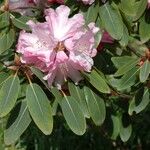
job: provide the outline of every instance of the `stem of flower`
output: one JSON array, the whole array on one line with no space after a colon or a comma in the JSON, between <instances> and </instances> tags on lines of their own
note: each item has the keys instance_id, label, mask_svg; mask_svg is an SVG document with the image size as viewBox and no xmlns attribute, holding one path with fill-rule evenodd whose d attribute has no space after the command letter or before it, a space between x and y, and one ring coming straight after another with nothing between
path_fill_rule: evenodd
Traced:
<instances>
[{"instance_id":1,"label":"stem of flower","mask_svg":"<svg viewBox=\"0 0 150 150\"><path fill-rule=\"evenodd\" d=\"M27 73L26 71L25 74L30 84L32 84L31 80L28 74Z\"/></svg>"}]
</instances>

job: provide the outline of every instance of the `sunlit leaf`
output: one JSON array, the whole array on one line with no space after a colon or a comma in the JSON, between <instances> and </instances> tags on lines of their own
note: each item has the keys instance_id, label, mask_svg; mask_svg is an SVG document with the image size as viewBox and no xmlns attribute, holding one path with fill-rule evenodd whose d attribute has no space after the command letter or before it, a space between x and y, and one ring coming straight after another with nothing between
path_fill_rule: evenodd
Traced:
<instances>
[{"instance_id":1,"label":"sunlit leaf","mask_svg":"<svg viewBox=\"0 0 150 150\"><path fill-rule=\"evenodd\" d=\"M121 66L115 74L115 76L120 76L126 73L132 69L136 66L139 60L135 59L132 60L125 63L127 64L124 64L122 67Z\"/></svg>"},{"instance_id":2,"label":"sunlit leaf","mask_svg":"<svg viewBox=\"0 0 150 150\"><path fill-rule=\"evenodd\" d=\"M80 106L82 111L83 111L84 116L88 118L90 117L89 114L89 113L86 101L84 94L84 92L83 88L80 88L80 87L73 84L74 83L69 83L69 90L71 97L75 97L73 98L78 102Z\"/></svg>"},{"instance_id":3,"label":"sunlit leaf","mask_svg":"<svg viewBox=\"0 0 150 150\"><path fill-rule=\"evenodd\" d=\"M44 134L49 135L52 131L53 125L52 110L51 106L47 97L39 85L30 83L27 88L26 95L27 105L30 113L35 123Z\"/></svg>"},{"instance_id":4,"label":"sunlit leaf","mask_svg":"<svg viewBox=\"0 0 150 150\"><path fill-rule=\"evenodd\" d=\"M112 115L111 118L113 122L113 131L111 137L111 139L116 140L116 139L118 136L120 132L120 120L118 116L116 116Z\"/></svg>"},{"instance_id":5,"label":"sunlit leaf","mask_svg":"<svg viewBox=\"0 0 150 150\"><path fill-rule=\"evenodd\" d=\"M88 107L90 115L92 119L96 125L100 125L104 122L106 115L106 111L105 104L102 98L94 93L90 88L86 87L84 87L84 91L86 100Z\"/></svg>"},{"instance_id":6,"label":"sunlit leaf","mask_svg":"<svg viewBox=\"0 0 150 150\"><path fill-rule=\"evenodd\" d=\"M140 80L141 82L145 82L147 79L150 73L150 61L148 60L147 59L141 67L140 70L140 76L139 74Z\"/></svg>"},{"instance_id":7,"label":"sunlit leaf","mask_svg":"<svg viewBox=\"0 0 150 150\"><path fill-rule=\"evenodd\" d=\"M14 42L15 37L15 33L13 29L8 30L10 31L4 33L4 34L0 36L0 54L4 52L6 50L10 48Z\"/></svg>"},{"instance_id":8,"label":"sunlit leaf","mask_svg":"<svg viewBox=\"0 0 150 150\"><path fill-rule=\"evenodd\" d=\"M2 88L0 90L0 117L3 117L7 115L11 110L14 106L16 102L19 92L20 88L20 82L18 76L14 75L16 76L12 76L10 77L6 80L5 81L3 84Z\"/></svg>"},{"instance_id":9,"label":"sunlit leaf","mask_svg":"<svg viewBox=\"0 0 150 150\"><path fill-rule=\"evenodd\" d=\"M139 97L139 93L141 96L141 92L140 90L138 94L137 95L137 96L134 97L130 103L128 112L130 116L131 115L132 115L134 111L136 114L137 114L144 110L146 108L150 101L149 92L149 91L146 87L144 91L142 98L140 95ZM137 105L137 100L140 100L140 103L138 104Z\"/></svg>"},{"instance_id":10,"label":"sunlit leaf","mask_svg":"<svg viewBox=\"0 0 150 150\"><path fill-rule=\"evenodd\" d=\"M87 78L88 82L89 82L99 91L103 93L110 93L110 89L106 82L106 79L105 81L104 77L101 76L97 71L93 69L91 73L89 74L85 74Z\"/></svg>"},{"instance_id":11,"label":"sunlit leaf","mask_svg":"<svg viewBox=\"0 0 150 150\"><path fill-rule=\"evenodd\" d=\"M120 40L123 35L123 24L121 16L118 10L116 10L112 7L111 6L109 3L107 3L103 5L99 8L99 14L103 23L103 24L105 28L109 33L112 37L118 40Z\"/></svg>"},{"instance_id":12,"label":"sunlit leaf","mask_svg":"<svg viewBox=\"0 0 150 150\"><path fill-rule=\"evenodd\" d=\"M6 145L9 145L15 143L19 138L22 134L27 128L29 125L31 121L31 120L27 107L26 102L22 102L22 105L19 113L17 118L14 122L9 128L5 130L4 135L4 140Z\"/></svg>"},{"instance_id":13,"label":"sunlit leaf","mask_svg":"<svg viewBox=\"0 0 150 150\"><path fill-rule=\"evenodd\" d=\"M86 129L86 123L85 118L82 111L80 106L73 97L67 96L65 96L62 101L61 104L62 111L66 121L68 125L75 134L79 135L83 135L85 133Z\"/></svg>"}]
</instances>

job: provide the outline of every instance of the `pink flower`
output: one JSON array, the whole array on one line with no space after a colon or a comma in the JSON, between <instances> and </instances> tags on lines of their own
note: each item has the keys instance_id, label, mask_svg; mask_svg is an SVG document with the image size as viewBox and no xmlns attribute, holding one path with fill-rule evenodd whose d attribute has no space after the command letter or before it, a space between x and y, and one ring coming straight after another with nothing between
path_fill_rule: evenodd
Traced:
<instances>
[{"instance_id":1,"label":"pink flower","mask_svg":"<svg viewBox=\"0 0 150 150\"><path fill-rule=\"evenodd\" d=\"M148 0L148 8L150 8L150 0Z\"/></svg>"},{"instance_id":2,"label":"pink flower","mask_svg":"<svg viewBox=\"0 0 150 150\"><path fill-rule=\"evenodd\" d=\"M85 4L89 4L90 5L96 0L83 0L81 1Z\"/></svg>"},{"instance_id":3,"label":"pink flower","mask_svg":"<svg viewBox=\"0 0 150 150\"><path fill-rule=\"evenodd\" d=\"M49 3L55 3L64 4L64 0L48 0Z\"/></svg>"},{"instance_id":4,"label":"pink flower","mask_svg":"<svg viewBox=\"0 0 150 150\"><path fill-rule=\"evenodd\" d=\"M104 43L107 43L112 44L114 41L114 39L110 36L108 32L104 32L100 43L97 49L98 49L99 52L103 47Z\"/></svg>"},{"instance_id":5,"label":"pink flower","mask_svg":"<svg viewBox=\"0 0 150 150\"><path fill-rule=\"evenodd\" d=\"M32 15L32 11L29 9L27 8L35 6L42 7L47 3L47 0L9 0L9 10L11 10L21 13L23 15Z\"/></svg>"},{"instance_id":6,"label":"pink flower","mask_svg":"<svg viewBox=\"0 0 150 150\"><path fill-rule=\"evenodd\" d=\"M50 8L45 11L46 17L46 22L42 23L33 23L32 21L28 22L29 26L31 27L32 33L27 33L24 31L21 32L18 41L17 52L22 54L22 62L25 63L36 66L38 68L43 71L46 75L44 78L46 81L47 79L50 86L54 83L60 89L62 84L66 81L68 77L72 79L77 84L82 78L79 71L85 71L90 72L93 65L93 61L92 57L96 56L97 51L94 47L95 41L94 36L98 31L99 29L95 27L94 23L90 23L87 28L85 26L85 22L82 14L75 14L72 18L68 18L70 10L67 6L62 5L55 10Z\"/></svg>"},{"instance_id":7,"label":"pink flower","mask_svg":"<svg viewBox=\"0 0 150 150\"><path fill-rule=\"evenodd\" d=\"M9 0L9 9L14 11L19 12L23 15L27 15L31 13L29 10L25 9L20 9L21 7L25 7L23 8L28 7L26 8L33 6L34 6L34 2L30 0Z\"/></svg>"},{"instance_id":8,"label":"pink flower","mask_svg":"<svg viewBox=\"0 0 150 150\"><path fill-rule=\"evenodd\" d=\"M101 42L106 43L110 43L111 45L114 41L114 39L110 36L108 32L104 32L102 38Z\"/></svg>"},{"instance_id":9,"label":"pink flower","mask_svg":"<svg viewBox=\"0 0 150 150\"><path fill-rule=\"evenodd\" d=\"M48 0L31 0L29 1L33 1L37 6L42 7L47 5Z\"/></svg>"},{"instance_id":10,"label":"pink flower","mask_svg":"<svg viewBox=\"0 0 150 150\"><path fill-rule=\"evenodd\" d=\"M28 7L32 5L33 5L33 1L27 0L9 0L9 6L10 10L15 9L22 7Z\"/></svg>"}]
</instances>

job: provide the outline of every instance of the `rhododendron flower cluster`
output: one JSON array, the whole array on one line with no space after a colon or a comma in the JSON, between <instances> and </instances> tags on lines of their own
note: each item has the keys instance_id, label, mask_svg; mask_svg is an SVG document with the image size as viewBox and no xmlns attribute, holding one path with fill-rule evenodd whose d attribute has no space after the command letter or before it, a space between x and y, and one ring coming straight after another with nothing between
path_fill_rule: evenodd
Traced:
<instances>
[{"instance_id":1,"label":"rhododendron flower cluster","mask_svg":"<svg viewBox=\"0 0 150 150\"><path fill-rule=\"evenodd\" d=\"M22 62L28 64L32 65L38 68L43 71L47 75L43 78L46 79L51 87L52 83L59 88L61 88L61 86L68 77L72 79L77 84L82 78L80 74L80 71L90 72L93 65L93 61L92 57L96 56L97 51L94 47L95 42L94 35L98 32L99 28L95 27L94 23L90 23L86 28L85 25L85 21L82 14L75 14L72 18L68 18L70 10L67 6L61 5L55 10L50 8L45 11L46 17L45 16L46 22L42 23L35 23L32 21L27 22L33 33L28 33L24 31L20 32L20 36L18 41L17 52L22 54Z\"/></svg>"}]
</instances>

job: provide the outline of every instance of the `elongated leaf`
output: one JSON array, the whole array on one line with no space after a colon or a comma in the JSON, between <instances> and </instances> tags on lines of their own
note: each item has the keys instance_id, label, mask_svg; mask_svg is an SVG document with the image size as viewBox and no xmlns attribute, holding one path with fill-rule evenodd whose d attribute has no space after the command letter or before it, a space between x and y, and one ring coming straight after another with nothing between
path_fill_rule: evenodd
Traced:
<instances>
[{"instance_id":1,"label":"elongated leaf","mask_svg":"<svg viewBox=\"0 0 150 150\"><path fill-rule=\"evenodd\" d=\"M122 125L120 128L120 137L123 142L127 142L129 139L131 135L132 131L132 125L130 124L129 126L124 128Z\"/></svg>"},{"instance_id":2,"label":"elongated leaf","mask_svg":"<svg viewBox=\"0 0 150 150\"><path fill-rule=\"evenodd\" d=\"M43 79L44 75L41 71L36 68L30 67L32 68L30 68L32 72L36 75L45 86L55 97L55 99L56 99L58 103L60 103L62 99L62 96L58 89L54 87L51 89L49 87L45 80Z\"/></svg>"},{"instance_id":3,"label":"elongated leaf","mask_svg":"<svg viewBox=\"0 0 150 150\"><path fill-rule=\"evenodd\" d=\"M124 125L123 120L123 116L121 116L120 119L120 137L123 142L127 142L129 139L132 133L132 125L129 123L125 125L127 126ZM125 118L125 121L127 121L127 118ZM125 115L126 115L126 114L125 113Z\"/></svg>"},{"instance_id":4,"label":"elongated leaf","mask_svg":"<svg viewBox=\"0 0 150 150\"><path fill-rule=\"evenodd\" d=\"M132 17L133 21L134 21L140 18L144 11L145 11L147 4L147 0L137 0L139 1L135 0L121 0L120 6L119 4L121 10L126 14Z\"/></svg>"},{"instance_id":5,"label":"elongated leaf","mask_svg":"<svg viewBox=\"0 0 150 150\"><path fill-rule=\"evenodd\" d=\"M87 87L84 88L84 89L86 101L88 106L89 112L92 119L96 125L100 125L104 122L106 115L106 111L105 104L102 98L101 98L97 95L90 89Z\"/></svg>"},{"instance_id":6,"label":"elongated leaf","mask_svg":"<svg viewBox=\"0 0 150 150\"><path fill-rule=\"evenodd\" d=\"M124 26L123 31L123 35L120 41L119 42L123 47L124 45L124 47L128 45L129 39L129 33L127 28L124 24L123 28Z\"/></svg>"},{"instance_id":7,"label":"elongated leaf","mask_svg":"<svg viewBox=\"0 0 150 150\"><path fill-rule=\"evenodd\" d=\"M0 15L0 29L5 27L9 26L10 22L9 21L9 13L10 12L6 11Z\"/></svg>"},{"instance_id":8,"label":"elongated leaf","mask_svg":"<svg viewBox=\"0 0 150 150\"><path fill-rule=\"evenodd\" d=\"M119 84L118 82L117 89L119 90L123 90L128 88L132 86L133 85L134 85L136 78L136 76L139 70L139 68L135 67L128 72L120 79L119 80Z\"/></svg>"},{"instance_id":9,"label":"elongated leaf","mask_svg":"<svg viewBox=\"0 0 150 150\"><path fill-rule=\"evenodd\" d=\"M140 69L140 76L139 74L140 80L141 82L145 82L147 79L150 73L150 64L149 60L146 60Z\"/></svg>"},{"instance_id":10,"label":"elongated leaf","mask_svg":"<svg viewBox=\"0 0 150 150\"><path fill-rule=\"evenodd\" d=\"M30 83L27 88L26 95L27 105L30 113L35 123L43 133L47 135L51 133L52 131L53 126L52 109L49 102L47 97L39 85Z\"/></svg>"},{"instance_id":11,"label":"elongated leaf","mask_svg":"<svg viewBox=\"0 0 150 150\"><path fill-rule=\"evenodd\" d=\"M83 87L81 90L81 88L77 86L72 83L69 83L69 90L71 97L75 97L74 98L79 104L81 108L81 110L82 110L85 117L90 118L90 117L87 105L84 94L84 92Z\"/></svg>"},{"instance_id":12,"label":"elongated leaf","mask_svg":"<svg viewBox=\"0 0 150 150\"><path fill-rule=\"evenodd\" d=\"M49 89L48 85L44 79L43 80L44 75L39 69L32 67L30 67L30 68L33 73L34 74L38 77L43 84L48 88L46 89Z\"/></svg>"},{"instance_id":13,"label":"elongated leaf","mask_svg":"<svg viewBox=\"0 0 150 150\"><path fill-rule=\"evenodd\" d=\"M96 6L94 2L89 8L88 6L88 10L85 10L84 17L85 15L85 20L87 25L91 22L95 22L97 18L99 10L99 8L97 4Z\"/></svg>"},{"instance_id":14,"label":"elongated leaf","mask_svg":"<svg viewBox=\"0 0 150 150\"><path fill-rule=\"evenodd\" d=\"M26 16L21 16L18 18L14 16L11 14L12 22L14 25L15 26L20 29L26 30L30 30L29 26L26 24L28 20L29 21L30 19L32 19Z\"/></svg>"},{"instance_id":15,"label":"elongated leaf","mask_svg":"<svg viewBox=\"0 0 150 150\"><path fill-rule=\"evenodd\" d=\"M105 28L114 39L120 40L123 35L123 24L121 16L118 10L113 9L109 3L107 3L103 5L99 8L99 14L103 23L103 24Z\"/></svg>"},{"instance_id":16,"label":"elongated leaf","mask_svg":"<svg viewBox=\"0 0 150 150\"><path fill-rule=\"evenodd\" d=\"M147 14L143 16L141 20L140 19L139 30L140 38L142 42L143 43L147 42L150 38L150 18L149 14Z\"/></svg>"},{"instance_id":17,"label":"elongated leaf","mask_svg":"<svg viewBox=\"0 0 150 150\"><path fill-rule=\"evenodd\" d=\"M150 101L149 92L147 88L145 88L144 93L142 98L138 96L136 97L136 95L130 103L128 112L130 116L131 114L132 116L133 112L134 112L138 114L139 113L144 110L149 103ZM137 99L141 98L141 100L139 104L137 106L136 101L137 98L139 98ZM138 92L141 93L141 91Z\"/></svg>"},{"instance_id":18,"label":"elongated leaf","mask_svg":"<svg viewBox=\"0 0 150 150\"><path fill-rule=\"evenodd\" d=\"M0 75L0 89L5 81L9 76L7 73L3 72L1 72Z\"/></svg>"},{"instance_id":19,"label":"elongated leaf","mask_svg":"<svg viewBox=\"0 0 150 150\"><path fill-rule=\"evenodd\" d=\"M31 121L31 120L27 107L26 102L22 102L22 104L19 114L17 118L14 122L9 128L5 130L4 135L4 140L6 145L9 145L15 143L19 138L22 134L27 128L29 125Z\"/></svg>"},{"instance_id":20,"label":"elongated leaf","mask_svg":"<svg viewBox=\"0 0 150 150\"><path fill-rule=\"evenodd\" d=\"M139 19L141 17L145 10L147 6L147 0L140 0L135 2L137 2L137 6L136 4L137 8L136 15L134 17L134 21Z\"/></svg>"},{"instance_id":21,"label":"elongated leaf","mask_svg":"<svg viewBox=\"0 0 150 150\"><path fill-rule=\"evenodd\" d=\"M116 116L112 115L111 117L113 122L113 130L112 134L111 139L116 140L116 139L118 136L120 132L120 120L118 116Z\"/></svg>"},{"instance_id":22,"label":"elongated leaf","mask_svg":"<svg viewBox=\"0 0 150 150\"><path fill-rule=\"evenodd\" d=\"M102 38L102 34L103 35L101 30L99 30L97 34L95 36L95 47L97 48L99 45ZM96 26L100 28L101 28L101 26L102 20L101 22L99 15L96 20Z\"/></svg>"},{"instance_id":23,"label":"elongated leaf","mask_svg":"<svg viewBox=\"0 0 150 150\"><path fill-rule=\"evenodd\" d=\"M3 53L3 52L11 47L14 41L15 35L14 31L15 30L11 29L9 31L5 33L1 36L0 37L0 54Z\"/></svg>"},{"instance_id":24,"label":"elongated leaf","mask_svg":"<svg viewBox=\"0 0 150 150\"><path fill-rule=\"evenodd\" d=\"M139 60L135 59L132 60L128 62L124 65L118 69L118 70L115 74L115 76L120 76L126 73L136 66Z\"/></svg>"},{"instance_id":25,"label":"elongated leaf","mask_svg":"<svg viewBox=\"0 0 150 150\"><path fill-rule=\"evenodd\" d=\"M61 101L63 97L58 89L54 87L54 88L51 89L52 94L55 96L55 100L59 103L61 103Z\"/></svg>"},{"instance_id":26,"label":"elongated leaf","mask_svg":"<svg viewBox=\"0 0 150 150\"><path fill-rule=\"evenodd\" d=\"M52 108L52 115L55 116L57 112L58 104L59 103L55 100L53 103Z\"/></svg>"},{"instance_id":27,"label":"elongated leaf","mask_svg":"<svg viewBox=\"0 0 150 150\"><path fill-rule=\"evenodd\" d=\"M103 93L110 93L110 89L105 80L104 77L101 76L97 71L93 70L92 71L90 74L85 74L87 78L88 82L89 82L99 91Z\"/></svg>"},{"instance_id":28,"label":"elongated leaf","mask_svg":"<svg viewBox=\"0 0 150 150\"><path fill-rule=\"evenodd\" d=\"M14 75L16 76L12 76L4 82L2 87L0 91L0 117L3 117L7 115L11 110L14 106L18 96L20 88L20 82L18 76Z\"/></svg>"},{"instance_id":29,"label":"elongated leaf","mask_svg":"<svg viewBox=\"0 0 150 150\"><path fill-rule=\"evenodd\" d=\"M126 14L130 16L135 16L137 10L135 6L135 0L121 0L120 6L119 4L121 10Z\"/></svg>"},{"instance_id":30,"label":"elongated leaf","mask_svg":"<svg viewBox=\"0 0 150 150\"><path fill-rule=\"evenodd\" d=\"M121 57L112 57L111 59L113 63L117 69L121 68L121 67L126 65L129 61L133 61L136 59L130 56L123 56Z\"/></svg>"},{"instance_id":31,"label":"elongated leaf","mask_svg":"<svg viewBox=\"0 0 150 150\"><path fill-rule=\"evenodd\" d=\"M79 135L83 135L85 133L86 129L86 122L82 111L80 106L73 97L67 96L65 96L62 101L61 104L62 111L64 116L66 120L68 125L75 134Z\"/></svg>"}]
</instances>

